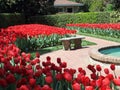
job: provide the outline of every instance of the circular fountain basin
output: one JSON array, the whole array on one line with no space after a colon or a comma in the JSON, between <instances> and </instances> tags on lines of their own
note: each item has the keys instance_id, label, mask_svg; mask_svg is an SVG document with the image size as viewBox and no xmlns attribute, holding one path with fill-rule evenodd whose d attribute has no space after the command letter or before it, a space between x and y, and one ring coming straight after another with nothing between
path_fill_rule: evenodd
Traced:
<instances>
[{"instance_id":1,"label":"circular fountain basin","mask_svg":"<svg viewBox=\"0 0 120 90\"><path fill-rule=\"evenodd\" d=\"M97 61L105 63L110 63L111 65L111 63L115 64L120 65L120 45L114 45L116 46L112 46L100 47L92 49L89 53L91 59Z\"/></svg>"}]
</instances>

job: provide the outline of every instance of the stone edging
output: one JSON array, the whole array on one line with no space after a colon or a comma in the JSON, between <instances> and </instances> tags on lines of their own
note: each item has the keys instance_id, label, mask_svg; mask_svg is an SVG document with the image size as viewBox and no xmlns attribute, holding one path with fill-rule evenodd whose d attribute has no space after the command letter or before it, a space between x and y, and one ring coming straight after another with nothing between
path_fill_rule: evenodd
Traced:
<instances>
[{"instance_id":1,"label":"stone edging","mask_svg":"<svg viewBox=\"0 0 120 90\"><path fill-rule=\"evenodd\" d=\"M105 63L112 63L120 65L120 58L118 57L111 56L105 55L99 52L99 50L105 49L106 48L119 47L120 47L120 45L116 45L114 46L110 46L102 47L98 47L90 50L89 52L89 56L94 60L99 61Z\"/></svg>"}]
</instances>

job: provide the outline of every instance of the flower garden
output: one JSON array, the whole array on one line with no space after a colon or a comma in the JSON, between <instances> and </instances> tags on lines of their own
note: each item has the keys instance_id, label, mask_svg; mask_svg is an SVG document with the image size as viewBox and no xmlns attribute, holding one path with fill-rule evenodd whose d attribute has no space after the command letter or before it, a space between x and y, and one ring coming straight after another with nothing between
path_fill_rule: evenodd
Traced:
<instances>
[{"instance_id":1,"label":"flower garden","mask_svg":"<svg viewBox=\"0 0 120 90\"><path fill-rule=\"evenodd\" d=\"M74 30L68 30L64 28L53 27L51 26L39 24L29 24L27 25L21 25L11 26L6 29L6 30L12 32L10 31L14 31L17 35L17 39L15 43L22 51L33 50L40 49L41 48L53 46L59 45L62 43L58 40L63 37L67 37L71 35L71 34L75 34L77 32Z\"/></svg>"},{"instance_id":2,"label":"flower garden","mask_svg":"<svg viewBox=\"0 0 120 90\"><path fill-rule=\"evenodd\" d=\"M67 64L66 62L62 62L61 58L57 58L56 62L58 63L57 65L52 62L51 63L51 58L50 56L46 57L46 61L41 62L40 57L40 53L36 52L36 56L33 60L30 55L32 54L23 52L24 50L35 49L57 45L60 43L58 40L63 37L67 37L72 35L76 33L76 31L74 30L70 30L63 28L54 27L45 25L31 24L25 25L18 25L9 27L4 29L0 29L0 90L119 90L120 82L120 76L116 76L115 71L116 68L114 64L110 64L110 69L106 68L103 68L99 65L93 66L95 65L88 65L87 67L91 72L92 73L88 76L87 77L86 72L82 67L78 67L78 71L72 68L67 68ZM107 30L102 30L104 28L100 27L99 26L103 32L108 30L116 33L115 37L119 37L118 33L120 28L119 25L114 24L112 25L118 28L108 27L107 26L111 26L108 24L106 24ZM92 29L97 27L98 28L97 24L93 24L93 26L92 26L88 24L83 24L83 26L88 28L88 26L92 27ZM104 73L104 75L101 74L102 70ZM116 30L111 30L110 28L114 29ZM115 74L111 74L112 71ZM100 26L102 26L101 23Z\"/></svg>"},{"instance_id":3,"label":"flower garden","mask_svg":"<svg viewBox=\"0 0 120 90\"><path fill-rule=\"evenodd\" d=\"M116 38L120 38L120 23L115 23L117 24L113 23L107 24L108 23L102 24L94 24L83 23L79 24L67 24L68 28L72 29L76 29L78 32L78 33L82 32L83 33L87 33L97 35L106 36Z\"/></svg>"}]
</instances>

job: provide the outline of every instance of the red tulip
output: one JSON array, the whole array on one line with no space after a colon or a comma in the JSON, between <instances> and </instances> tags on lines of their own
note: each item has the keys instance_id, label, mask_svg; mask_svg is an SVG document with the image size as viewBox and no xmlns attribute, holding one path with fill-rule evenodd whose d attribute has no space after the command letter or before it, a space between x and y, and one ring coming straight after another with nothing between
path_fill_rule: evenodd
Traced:
<instances>
[{"instance_id":1,"label":"red tulip","mask_svg":"<svg viewBox=\"0 0 120 90\"><path fill-rule=\"evenodd\" d=\"M115 79L117 78L113 79L114 84L118 86L120 86L120 79Z\"/></svg>"},{"instance_id":2,"label":"red tulip","mask_svg":"<svg viewBox=\"0 0 120 90\"><path fill-rule=\"evenodd\" d=\"M94 73L92 73L91 76L92 79L96 80L97 79L97 75Z\"/></svg>"},{"instance_id":3,"label":"red tulip","mask_svg":"<svg viewBox=\"0 0 120 90\"><path fill-rule=\"evenodd\" d=\"M91 80L90 82L90 86L96 87L96 80Z\"/></svg>"},{"instance_id":4,"label":"red tulip","mask_svg":"<svg viewBox=\"0 0 120 90\"><path fill-rule=\"evenodd\" d=\"M35 72L35 77L40 77L42 74L42 70L40 69Z\"/></svg>"},{"instance_id":5,"label":"red tulip","mask_svg":"<svg viewBox=\"0 0 120 90\"><path fill-rule=\"evenodd\" d=\"M1 68L0 69L0 77L3 77L5 74L5 70Z\"/></svg>"},{"instance_id":6,"label":"red tulip","mask_svg":"<svg viewBox=\"0 0 120 90\"><path fill-rule=\"evenodd\" d=\"M106 86L110 85L110 80L107 78L106 78L102 80L102 86Z\"/></svg>"},{"instance_id":7,"label":"red tulip","mask_svg":"<svg viewBox=\"0 0 120 90\"><path fill-rule=\"evenodd\" d=\"M74 30L68 30L64 28L61 28L50 26L38 24L28 24L26 25L21 25L11 26L6 29L6 31L10 31L10 32L14 31L20 38L27 37L29 34L29 37L35 37L36 35L36 37L40 35L44 35L48 36L54 34L62 35L69 34L74 34L77 32ZM13 37L12 41L14 39Z\"/></svg>"},{"instance_id":8,"label":"red tulip","mask_svg":"<svg viewBox=\"0 0 120 90\"><path fill-rule=\"evenodd\" d=\"M90 80L89 77L85 76L83 84L86 86L88 86L90 84Z\"/></svg>"},{"instance_id":9,"label":"red tulip","mask_svg":"<svg viewBox=\"0 0 120 90\"><path fill-rule=\"evenodd\" d=\"M99 88L102 84L102 79L98 79L97 81L96 79L96 84Z\"/></svg>"},{"instance_id":10,"label":"red tulip","mask_svg":"<svg viewBox=\"0 0 120 90\"><path fill-rule=\"evenodd\" d=\"M57 63L60 64L61 62L61 58L57 58Z\"/></svg>"},{"instance_id":11,"label":"red tulip","mask_svg":"<svg viewBox=\"0 0 120 90\"><path fill-rule=\"evenodd\" d=\"M41 85L36 85L33 90L41 90L43 89L39 86Z\"/></svg>"},{"instance_id":12,"label":"red tulip","mask_svg":"<svg viewBox=\"0 0 120 90\"><path fill-rule=\"evenodd\" d=\"M39 58L40 57L40 53L38 52L36 52L36 57Z\"/></svg>"},{"instance_id":13,"label":"red tulip","mask_svg":"<svg viewBox=\"0 0 120 90\"><path fill-rule=\"evenodd\" d=\"M114 79L113 74L107 74L107 76L106 76L109 80L113 80Z\"/></svg>"},{"instance_id":14,"label":"red tulip","mask_svg":"<svg viewBox=\"0 0 120 90\"><path fill-rule=\"evenodd\" d=\"M38 63L38 65L36 65L36 69L38 70L42 68L41 67Z\"/></svg>"},{"instance_id":15,"label":"red tulip","mask_svg":"<svg viewBox=\"0 0 120 90\"><path fill-rule=\"evenodd\" d=\"M51 86L45 85L42 87L42 90L53 90L49 87Z\"/></svg>"},{"instance_id":16,"label":"red tulip","mask_svg":"<svg viewBox=\"0 0 120 90\"><path fill-rule=\"evenodd\" d=\"M103 86L98 89L102 90L112 90L108 84L107 86Z\"/></svg>"},{"instance_id":17,"label":"red tulip","mask_svg":"<svg viewBox=\"0 0 120 90\"><path fill-rule=\"evenodd\" d=\"M6 80L9 84L17 82L16 81L15 76L13 74L9 74L6 76Z\"/></svg>"},{"instance_id":18,"label":"red tulip","mask_svg":"<svg viewBox=\"0 0 120 90\"><path fill-rule=\"evenodd\" d=\"M105 74L109 74L109 69L107 68L104 69Z\"/></svg>"},{"instance_id":19,"label":"red tulip","mask_svg":"<svg viewBox=\"0 0 120 90\"><path fill-rule=\"evenodd\" d=\"M29 90L28 86L24 85L23 85L18 89L21 90Z\"/></svg>"},{"instance_id":20,"label":"red tulip","mask_svg":"<svg viewBox=\"0 0 120 90\"><path fill-rule=\"evenodd\" d=\"M4 87L8 87L6 86L8 85L6 80L4 79L0 79L0 86Z\"/></svg>"},{"instance_id":21,"label":"red tulip","mask_svg":"<svg viewBox=\"0 0 120 90\"><path fill-rule=\"evenodd\" d=\"M52 59L50 58L52 57L48 56L46 57L47 61L50 61Z\"/></svg>"},{"instance_id":22,"label":"red tulip","mask_svg":"<svg viewBox=\"0 0 120 90\"><path fill-rule=\"evenodd\" d=\"M50 84L51 83L53 82L52 76L46 76L45 79L46 83Z\"/></svg>"},{"instance_id":23,"label":"red tulip","mask_svg":"<svg viewBox=\"0 0 120 90\"><path fill-rule=\"evenodd\" d=\"M67 67L67 63L65 62L61 62L60 66L63 68L66 68Z\"/></svg>"},{"instance_id":24,"label":"red tulip","mask_svg":"<svg viewBox=\"0 0 120 90\"><path fill-rule=\"evenodd\" d=\"M78 82L83 82L82 79L86 76L80 73L78 75L77 73L77 78L76 78Z\"/></svg>"},{"instance_id":25,"label":"red tulip","mask_svg":"<svg viewBox=\"0 0 120 90\"><path fill-rule=\"evenodd\" d=\"M72 75L70 73L66 72L63 74L63 75L66 81L67 80L69 82L73 81L72 80Z\"/></svg>"},{"instance_id":26,"label":"red tulip","mask_svg":"<svg viewBox=\"0 0 120 90\"><path fill-rule=\"evenodd\" d=\"M80 73L82 71L82 67L79 67L78 70Z\"/></svg>"},{"instance_id":27,"label":"red tulip","mask_svg":"<svg viewBox=\"0 0 120 90\"><path fill-rule=\"evenodd\" d=\"M97 71L95 70L94 66L89 64L89 65L86 67L94 73Z\"/></svg>"},{"instance_id":28,"label":"red tulip","mask_svg":"<svg viewBox=\"0 0 120 90\"><path fill-rule=\"evenodd\" d=\"M95 89L91 86L87 86L86 85L85 90L93 90Z\"/></svg>"},{"instance_id":29,"label":"red tulip","mask_svg":"<svg viewBox=\"0 0 120 90\"><path fill-rule=\"evenodd\" d=\"M115 70L115 64L111 64L110 66L111 70Z\"/></svg>"},{"instance_id":30,"label":"red tulip","mask_svg":"<svg viewBox=\"0 0 120 90\"><path fill-rule=\"evenodd\" d=\"M110 24L106 23L108 24L87 24L89 23L85 24L81 23L79 24L67 24L67 26L73 26L85 28L94 28L107 29L111 28L112 29L116 30L120 30L120 24L112 24L114 23Z\"/></svg>"},{"instance_id":31,"label":"red tulip","mask_svg":"<svg viewBox=\"0 0 120 90\"><path fill-rule=\"evenodd\" d=\"M62 80L63 79L63 75L61 74L56 74L56 79L58 80Z\"/></svg>"},{"instance_id":32,"label":"red tulip","mask_svg":"<svg viewBox=\"0 0 120 90\"><path fill-rule=\"evenodd\" d=\"M72 85L72 89L75 90L81 90L81 87L79 83L75 83Z\"/></svg>"},{"instance_id":33,"label":"red tulip","mask_svg":"<svg viewBox=\"0 0 120 90\"><path fill-rule=\"evenodd\" d=\"M27 79L26 78L22 78L17 82L22 85L28 84L27 83Z\"/></svg>"},{"instance_id":34,"label":"red tulip","mask_svg":"<svg viewBox=\"0 0 120 90\"><path fill-rule=\"evenodd\" d=\"M100 65L96 65L96 69L97 71L101 71L102 70Z\"/></svg>"},{"instance_id":35,"label":"red tulip","mask_svg":"<svg viewBox=\"0 0 120 90\"><path fill-rule=\"evenodd\" d=\"M36 79L32 78L30 78L29 81L29 83L32 87L36 85Z\"/></svg>"}]
</instances>

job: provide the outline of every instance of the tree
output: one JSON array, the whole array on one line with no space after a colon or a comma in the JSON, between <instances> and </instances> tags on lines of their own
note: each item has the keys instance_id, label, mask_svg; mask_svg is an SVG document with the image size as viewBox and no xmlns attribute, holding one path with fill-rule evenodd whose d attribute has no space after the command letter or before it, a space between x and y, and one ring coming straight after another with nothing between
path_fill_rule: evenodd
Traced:
<instances>
[{"instance_id":1,"label":"tree","mask_svg":"<svg viewBox=\"0 0 120 90\"><path fill-rule=\"evenodd\" d=\"M94 12L99 11L104 11L104 5L103 0L93 0L90 6L89 11L94 11L92 12L96 11Z\"/></svg>"},{"instance_id":2,"label":"tree","mask_svg":"<svg viewBox=\"0 0 120 90\"><path fill-rule=\"evenodd\" d=\"M83 9L85 10L83 11L89 11L90 6L93 0L74 0L79 3L83 3L84 5Z\"/></svg>"},{"instance_id":3,"label":"tree","mask_svg":"<svg viewBox=\"0 0 120 90\"><path fill-rule=\"evenodd\" d=\"M14 0L0 0L0 12L8 12L6 13L11 12L13 12L13 9L11 9L13 4L15 4L16 1Z\"/></svg>"},{"instance_id":4,"label":"tree","mask_svg":"<svg viewBox=\"0 0 120 90\"><path fill-rule=\"evenodd\" d=\"M120 11L120 0L112 0L112 3L114 7L114 9Z\"/></svg>"},{"instance_id":5,"label":"tree","mask_svg":"<svg viewBox=\"0 0 120 90\"><path fill-rule=\"evenodd\" d=\"M7 13L5 12L10 13L12 13L17 12L27 14L31 16L32 15L40 14L43 15L50 14L54 12L51 10L54 10L54 5L53 7L54 3L55 0L0 0L0 12L3 13Z\"/></svg>"},{"instance_id":6,"label":"tree","mask_svg":"<svg viewBox=\"0 0 120 90\"><path fill-rule=\"evenodd\" d=\"M0 13L23 13L25 15L26 21L27 23L28 21L30 16L39 15L37 14L42 15L46 15L50 14L55 13L54 2L56 0L0 0Z\"/></svg>"},{"instance_id":7,"label":"tree","mask_svg":"<svg viewBox=\"0 0 120 90\"><path fill-rule=\"evenodd\" d=\"M90 11L88 10L93 11L109 11L116 10L120 10L120 0L71 0L79 3L81 3L81 1L84 5L84 10L86 11Z\"/></svg>"}]
</instances>

